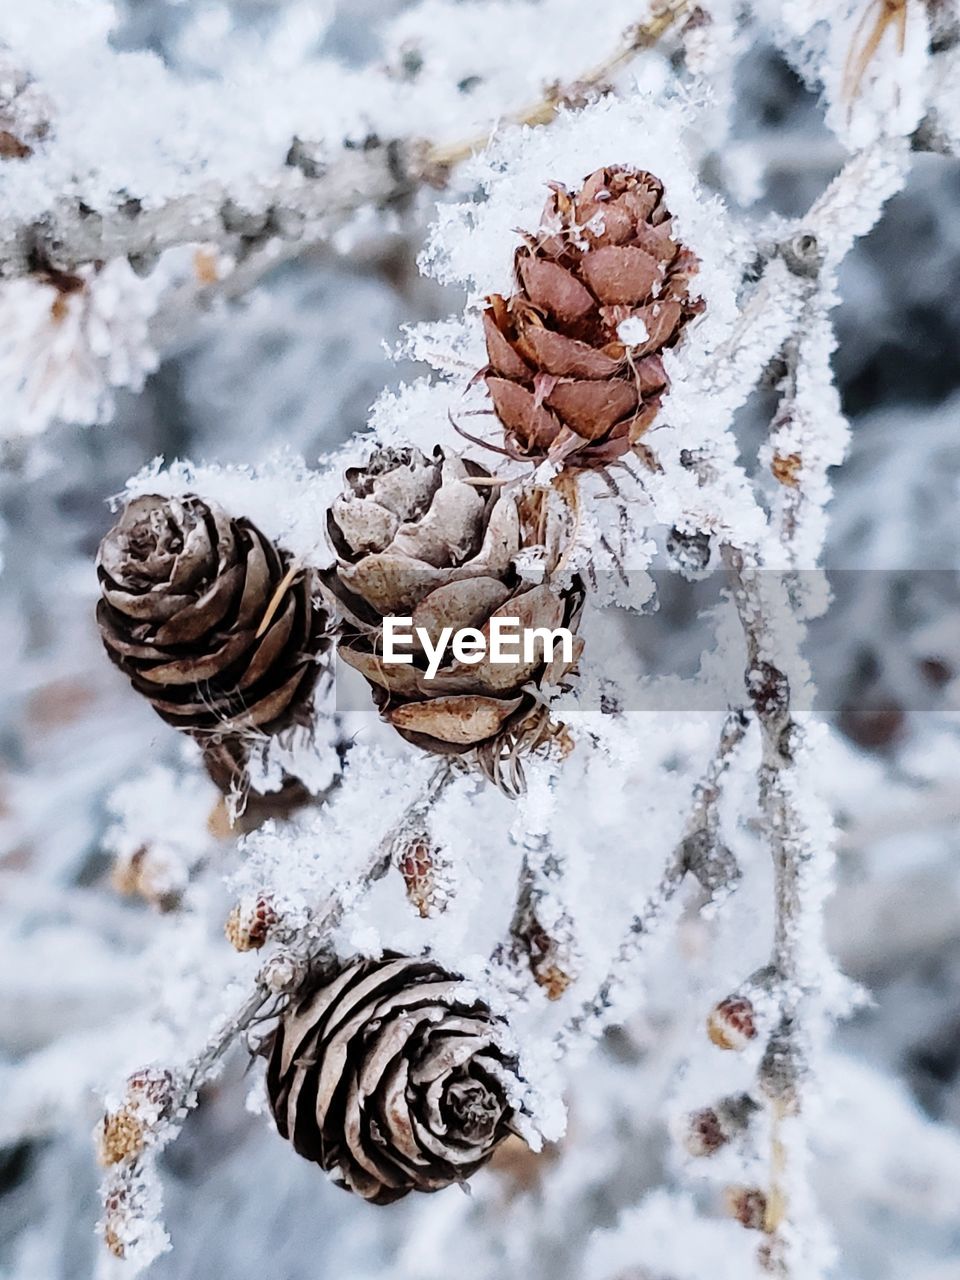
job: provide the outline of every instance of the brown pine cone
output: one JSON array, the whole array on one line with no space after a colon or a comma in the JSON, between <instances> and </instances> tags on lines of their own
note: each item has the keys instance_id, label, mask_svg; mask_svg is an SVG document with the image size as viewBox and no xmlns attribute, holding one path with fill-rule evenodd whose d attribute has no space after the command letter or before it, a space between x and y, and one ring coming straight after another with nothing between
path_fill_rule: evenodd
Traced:
<instances>
[{"instance_id":1,"label":"brown pine cone","mask_svg":"<svg viewBox=\"0 0 960 1280\"><path fill-rule=\"evenodd\" d=\"M191 494L179 499L150 495L133 499L101 543L97 563L102 595L97 612L102 639L111 658L168 723L196 738L206 750L212 777L225 792L242 778L246 754L244 741L306 720L311 696L320 668L318 657L325 645L325 615L315 606L311 571L290 571L290 559L245 518L233 519L217 506Z\"/></svg>"},{"instance_id":2,"label":"brown pine cone","mask_svg":"<svg viewBox=\"0 0 960 1280\"><path fill-rule=\"evenodd\" d=\"M548 732L548 714L533 690L560 682L576 662L564 664L558 647L553 662L538 660L493 664L486 655L477 663L457 662L448 646L443 664L432 679L426 676L427 658L414 647L412 665L382 661L384 616L410 617L435 640L443 627L475 627L488 638L491 617L518 618L520 627L576 628L584 594L578 585L560 592L546 582L536 585L520 580L512 561L526 540L516 499L499 488L484 468L436 449L431 459L414 449L378 451L365 468L347 471L347 488L328 513L328 532L339 562L322 576L325 595L342 620L338 655L367 678L382 715L410 742L435 754L472 754L486 774L508 790L518 787L518 754L542 741Z\"/></svg>"},{"instance_id":3,"label":"brown pine cone","mask_svg":"<svg viewBox=\"0 0 960 1280\"><path fill-rule=\"evenodd\" d=\"M283 1017L271 1044L266 1083L270 1105L280 1134L291 1141L298 1154L321 1165L342 1186L377 1204L389 1203L413 1191L434 1191L469 1178L512 1131L512 1112L504 1084L517 1074L517 1061L500 1046L502 1024L483 1003L459 995L461 979L444 971L433 960L385 956L379 960L356 960L316 987Z\"/></svg>"},{"instance_id":4,"label":"brown pine cone","mask_svg":"<svg viewBox=\"0 0 960 1280\"><path fill-rule=\"evenodd\" d=\"M678 342L686 322L703 310L704 302L690 296L691 280L700 267L696 256L672 237L672 223L661 182L649 173L615 166L594 171L574 195L557 183L548 199L538 235L527 235L514 260L518 291L508 298L492 294L483 318L489 362L483 376L506 434L506 451L513 457L538 462L548 458L575 468L601 467L631 450L655 418L668 383L660 353Z\"/></svg>"}]
</instances>

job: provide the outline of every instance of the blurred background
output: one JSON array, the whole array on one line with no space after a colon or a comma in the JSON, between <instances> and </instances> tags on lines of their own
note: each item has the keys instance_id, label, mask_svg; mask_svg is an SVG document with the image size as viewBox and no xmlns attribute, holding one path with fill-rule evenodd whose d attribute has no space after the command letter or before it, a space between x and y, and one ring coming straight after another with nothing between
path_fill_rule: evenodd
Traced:
<instances>
[{"instance_id":1,"label":"blurred background","mask_svg":"<svg viewBox=\"0 0 960 1280\"><path fill-rule=\"evenodd\" d=\"M459 296L419 277L415 262L432 210L429 196L343 250L319 249L278 268L250 297L185 324L140 395L121 394L109 426L55 427L28 448L9 445L0 479L4 572L0 603L0 712L0 1275L6 1280L75 1280L96 1274L97 1171L92 1156L96 1047L123 1035L148 981L148 952L163 936L162 894L122 897L112 874L115 789L157 763L179 767L180 746L104 660L93 624L95 550L110 521L106 500L155 457L252 464L282 444L310 461L363 426L372 400L412 371L387 357L402 324L455 312ZM839 888L829 907L830 943L844 971L865 987L870 999L836 1034L838 1110L822 1140L818 1184L842 1253L843 1280L957 1280L960 1269L960 739L948 707L960 665L954 575L960 564L960 163L941 156L918 155L909 184L844 264L834 370L853 432L850 458L836 474L826 565L870 571L857 598L858 626L830 619L832 744L824 749L823 784L840 825ZM174 1250L154 1266L156 1280L275 1275L287 1280L440 1275L422 1207L398 1204L368 1229L364 1206L355 1204L286 1152L262 1120L243 1109L248 1086L236 1062L163 1158ZM668 1139L657 1102L659 1052L677 992L667 971L643 1021L609 1038L584 1090L574 1083L569 1148L579 1179L509 1160L486 1177L476 1214L510 1201L529 1228L528 1252L462 1264L465 1274L572 1279L595 1274L589 1235L669 1177ZM755 165L762 192L753 211L800 215L840 167L841 151L824 128L817 100L773 49L757 41L739 58L733 145ZM117 44L183 59L182 27L196 6L165 0L129 0ZM404 6L379 0L343 0L324 38L328 52L355 64L387 59L375 25ZM739 418L745 449L765 433L777 399L758 391ZM255 34L280 6L236 0L231 17ZM650 624L647 642L654 650L684 624L667 606ZM910 570L948 570L917 600ZM86 1054L93 1079L70 1079L76 1053ZM429 1230L444 1234L443 1211L435 1211ZM722 165L703 179L723 183Z\"/></svg>"}]
</instances>

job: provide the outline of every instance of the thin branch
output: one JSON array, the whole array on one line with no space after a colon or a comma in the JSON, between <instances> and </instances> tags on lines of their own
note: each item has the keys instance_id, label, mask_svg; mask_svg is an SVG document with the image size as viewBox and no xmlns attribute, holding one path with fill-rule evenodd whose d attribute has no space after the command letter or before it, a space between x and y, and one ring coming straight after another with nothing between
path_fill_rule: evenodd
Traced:
<instances>
[{"instance_id":1,"label":"thin branch","mask_svg":"<svg viewBox=\"0 0 960 1280\"><path fill-rule=\"evenodd\" d=\"M665 0L653 5L650 19L645 23L633 25L623 34L621 47L566 86L554 85L536 102L503 117L503 123L535 127L549 124L564 106L575 105L592 95L608 91L611 78L626 67L642 51L653 47L690 8L690 0ZM486 146L489 140L489 132L468 140L444 146L430 147L426 153L426 169L442 171L458 164Z\"/></svg>"},{"instance_id":2,"label":"thin branch","mask_svg":"<svg viewBox=\"0 0 960 1280\"><path fill-rule=\"evenodd\" d=\"M674 852L665 868L657 887L631 921L626 936L620 944L610 968L593 997L582 1005L580 1010L565 1023L555 1040L559 1054L564 1055L574 1043L589 1032L597 1037L613 1020L610 1016L616 992L622 987L626 975L635 964L644 944L664 918L667 908L683 882L688 871L682 849Z\"/></svg>"},{"instance_id":3,"label":"thin branch","mask_svg":"<svg viewBox=\"0 0 960 1280\"><path fill-rule=\"evenodd\" d=\"M717 748L704 775L695 788L693 806L683 846L687 869L699 880L704 891L710 900L737 881L740 873L733 855L719 839L719 806L722 780L742 742L749 724L749 718L743 709L737 708L729 712L723 724Z\"/></svg>"},{"instance_id":4,"label":"thin branch","mask_svg":"<svg viewBox=\"0 0 960 1280\"><path fill-rule=\"evenodd\" d=\"M758 773L759 799L774 868L774 925L771 964L779 1016L760 1066L760 1085L769 1102L771 1118L771 1157L764 1227L770 1242L766 1255L781 1276L792 1274L786 1239L780 1232L792 1209L788 1199L788 1184L797 1180L789 1167L791 1153L784 1136L784 1121L802 1110L804 1084L809 1088L807 1054L810 1033L806 1003L812 990L802 955L808 924L803 885L819 848L796 801L793 771L803 742L802 729L792 716L790 682L782 667L795 650L778 657L777 648L784 643L776 616L781 607L789 618L791 605L784 586L774 609L769 598L772 574L762 583L760 571L746 567L743 551L727 546L722 553L733 583L733 594L747 646L746 684L761 730L762 755Z\"/></svg>"},{"instance_id":5,"label":"thin branch","mask_svg":"<svg viewBox=\"0 0 960 1280\"><path fill-rule=\"evenodd\" d=\"M802 818L798 814L783 775L793 767L803 732L792 716L790 683L782 668L771 660L779 632L773 610L762 592L758 570L746 568L742 551L726 546L723 557L732 578L734 598L747 644L746 684L761 729L762 755L758 776L760 800L776 873L776 910L774 952L772 960L784 984L785 1016L792 1014L800 993L796 948L796 920L801 906L798 889L801 866L812 854Z\"/></svg>"},{"instance_id":6,"label":"thin branch","mask_svg":"<svg viewBox=\"0 0 960 1280\"><path fill-rule=\"evenodd\" d=\"M574 926L566 893L567 864L553 842L550 829L559 775L559 761L551 760L545 773L536 772L530 779L527 793L519 802L515 830L521 828L523 855L518 881L516 904L510 927L510 943L499 949L494 958L508 961L517 968L525 967L550 999L559 999L575 977L578 963Z\"/></svg>"},{"instance_id":7,"label":"thin branch","mask_svg":"<svg viewBox=\"0 0 960 1280\"><path fill-rule=\"evenodd\" d=\"M656 888L632 920L609 969L596 992L562 1028L556 1039L559 1053L565 1053L575 1041L589 1031L597 1035L609 1024L615 993L623 984L648 939L664 918L668 907L689 873L700 882L703 895L701 907L730 891L739 879L739 869L733 856L718 838L721 783L745 735L750 720L740 708L727 713L717 747L703 776L694 789L692 808L681 840L673 851Z\"/></svg>"},{"instance_id":8,"label":"thin branch","mask_svg":"<svg viewBox=\"0 0 960 1280\"><path fill-rule=\"evenodd\" d=\"M103 1188L104 1205L103 1234L108 1247L117 1257L126 1257L128 1244L167 1238L156 1218L161 1193L154 1162L157 1152L174 1140L190 1112L198 1105L200 1087L216 1074L226 1053L258 1025L278 1016L306 973L328 962L329 934L342 917L345 902L355 889L365 889L384 876L392 864L397 848L423 827L430 810L457 773L457 762L445 758L435 767L424 785L374 849L363 874L327 897L315 910L307 927L286 938L281 924L275 935L285 946L281 954L274 953L261 967L247 996L228 1018L223 1021L198 1053L180 1071L162 1073L170 1088L159 1114L159 1121L148 1141L135 1143L128 1154L114 1162ZM279 968L290 975L290 984L277 988L278 958L284 961ZM166 1245L151 1246L156 1253Z\"/></svg>"},{"instance_id":9,"label":"thin branch","mask_svg":"<svg viewBox=\"0 0 960 1280\"><path fill-rule=\"evenodd\" d=\"M415 187L413 148L397 142L360 149L345 146L327 166L314 165L311 178L291 164L252 188L241 208L220 185L205 183L190 193L153 207L143 207L138 199L128 199L117 207L101 212L90 209L79 199L63 199L39 221L23 225L0 224L0 275L8 277L32 273L40 262L68 271L89 263L125 256L147 271L161 252L181 244L212 244L242 257L253 248L269 241L307 243L328 236L357 209L365 205L385 205L403 198Z\"/></svg>"},{"instance_id":10,"label":"thin branch","mask_svg":"<svg viewBox=\"0 0 960 1280\"><path fill-rule=\"evenodd\" d=\"M815 903L808 893L814 863L830 854L815 838L802 811L795 766L803 745L802 730L793 717L787 670L799 665L802 622L793 607L784 577L747 567L748 542L733 530L722 549L747 647L746 687L761 729L762 757L758 773L759 800L775 872L775 912L772 969L779 1019L768 1042L758 1080L770 1104L771 1128L770 1174L764 1224L766 1234L765 1265L785 1277L795 1270L793 1253L801 1245L797 1222L809 1209L804 1170L806 1151L803 1133L784 1122L800 1111L809 1074L808 1051L814 1039L816 1009L809 1003L817 978L807 949L816 937ZM767 261L752 297L745 306L729 349L712 362L715 382L728 410L736 407L754 384L758 358L768 363L790 339L804 331L804 313L835 303L836 269L857 238L873 227L887 199L902 187L911 161L908 141L884 138L851 158L802 219L763 252ZM709 477L709 457L701 463ZM789 1216L791 1231L783 1230Z\"/></svg>"}]
</instances>

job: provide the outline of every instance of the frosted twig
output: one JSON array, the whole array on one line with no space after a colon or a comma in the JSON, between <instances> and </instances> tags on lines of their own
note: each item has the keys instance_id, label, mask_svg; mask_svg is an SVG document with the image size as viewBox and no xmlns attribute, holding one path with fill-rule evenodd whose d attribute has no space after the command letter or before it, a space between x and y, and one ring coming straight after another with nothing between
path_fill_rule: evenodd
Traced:
<instances>
[{"instance_id":1,"label":"frosted twig","mask_svg":"<svg viewBox=\"0 0 960 1280\"><path fill-rule=\"evenodd\" d=\"M804 216L796 220L779 238L759 246L763 271L728 338L715 352L705 372L704 381L712 391L735 391L744 398L783 343L798 329L803 308L817 288L826 261L832 268L844 257L856 238L871 228L886 200L902 186L909 166L909 144L887 139L884 146L873 147L852 156Z\"/></svg>"},{"instance_id":2,"label":"frosted twig","mask_svg":"<svg viewBox=\"0 0 960 1280\"><path fill-rule=\"evenodd\" d=\"M538 771L530 778L526 794L518 803L518 814L515 826L523 831L521 843L524 851L519 875L516 905L510 928L509 958L515 965L525 964L537 984L544 989L549 999L559 999L575 976L577 962L573 923L565 897L566 864L551 838L550 828L559 776L558 762L551 759L546 771Z\"/></svg>"},{"instance_id":3,"label":"frosted twig","mask_svg":"<svg viewBox=\"0 0 960 1280\"><path fill-rule=\"evenodd\" d=\"M666 910L685 878L687 868L682 848L674 851L664 870L657 887L631 921L626 937L620 944L610 968L593 997L582 1005L581 1009L565 1023L556 1039L559 1054L565 1054L573 1043L589 1031L596 1038L612 1020L610 1016L617 990L624 984L625 976L634 965L645 942L664 918Z\"/></svg>"},{"instance_id":4,"label":"frosted twig","mask_svg":"<svg viewBox=\"0 0 960 1280\"><path fill-rule=\"evenodd\" d=\"M284 169L251 184L242 202L219 184L203 183L189 193L149 207L130 192L113 209L93 210L78 198L63 199L40 219L24 225L0 220L0 276L11 277L33 273L39 263L68 269L125 255L147 269L160 253L177 245L207 244L243 258L250 250L270 243L307 245L325 239L355 211L365 206L396 204L424 183L443 184L450 170L489 142L489 133L447 146L411 139L366 139L362 146L346 144L333 156L293 138ZM553 84L537 102L504 117L504 123L533 126L548 125L564 105L607 89L609 78L628 64L638 53L654 45L688 8L689 0L664 0L647 22L631 26L612 55L565 86ZM261 260L265 270L270 264L270 255Z\"/></svg>"},{"instance_id":5,"label":"frosted twig","mask_svg":"<svg viewBox=\"0 0 960 1280\"><path fill-rule=\"evenodd\" d=\"M326 165L315 164L310 178L291 163L270 178L250 186L242 207L223 188L206 183L187 194L153 207L142 207L136 198L128 198L117 207L100 212L92 211L78 199L64 199L47 213L42 222L23 225L0 222L0 274L7 277L33 273L39 261L70 270L87 263L127 256L147 269L160 253L175 246L202 243L242 254L265 241L308 243L329 235L345 218L364 205L386 204L401 198L415 186L413 154L417 149L395 141L361 149L346 146Z\"/></svg>"},{"instance_id":6,"label":"frosted twig","mask_svg":"<svg viewBox=\"0 0 960 1280\"><path fill-rule=\"evenodd\" d=\"M692 808L682 839L671 854L656 888L631 921L626 936L620 944L610 968L595 994L561 1029L556 1042L562 1054L587 1030L597 1035L609 1024L617 990L622 986L646 941L664 918L667 908L689 872L700 882L704 897L702 906L729 891L739 878L739 869L731 852L717 840L720 784L746 732L750 720L742 709L734 709L725 718L717 747L703 776L695 787Z\"/></svg>"},{"instance_id":7,"label":"frosted twig","mask_svg":"<svg viewBox=\"0 0 960 1280\"><path fill-rule=\"evenodd\" d=\"M748 396L751 388L756 385L770 361L795 329L802 306L811 289L809 277L790 269L781 254L779 244L768 248L769 259L760 278L746 302L729 336L714 353L702 376L703 385L713 395L720 394L735 397L732 408Z\"/></svg>"},{"instance_id":8,"label":"frosted twig","mask_svg":"<svg viewBox=\"0 0 960 1280\"><path fill-rule=\"evenodd\" d=\"M801 951L809 926L803 886L818 847L797 802L796 758L803 745L802 730L793 717L789 682L775 648L784 642L757 570L746 567L744 553L726 546L723 557L732 578L734 598L747 644L746 685L761 729L762 755L758 773L759 799L775 873L774 936L771 961L778 1015L760 1070L760 1085L770 1102L772 1120L770 1183L763 1226L776 1246L769 1255L784 1276L791 1271L780 1229L790 1212L787 1196L787 1149L783 1135L783 1120L801 1112L803 1087L810 1087L807 1047L811 1039L805 1004L811 990ZM790 611L785 589L776 605Z\"/></svg>"},{"instance_id":9,"label":"frosted twig","mask_svg":"<svg viewBox=\"0 0 960 1280\"><path fill-rule=\"evenodd\" d=\"M423 827L427 815L455 775L455 764L445 758L432 772L425 785L377 845L363 875L356 878L356 886L369 886L383 877L393 862L398 846ZM224 1023L187 1070L183 1092L186 1097L206 1079L225 1051L263 1015L263 1010L275 1002L276 993L269 980L269 974L262 969L256 977L253 990L234 1015ZM297 931L297 940L303 949L301 959L307 967L321 959L325 953L330 932L339 922L351 885L330 894L313 912L307 929Z\"/></svg>"},{"instance_id":10,"label":"frosted twig","mask_svg":"<svg viewBox=\"0 0 960 1280\"><path fill-rule=\"evenodd\" d=\"M695 788L693 807L682 846L687 869L699 880L709 901L735 884L740 874L734 855L719 840L719 804L722 778L727 771L747 731L750 719L742 708L729 711L722 727L718 745L705 773Z\"/></svg>"},{"instance_id":11,"label":"frosted twig","mask_svg":"<svg viewBox=\"0 0 960 1280\"><path fill-rule=\"evenodd\" d=\"M783 1275L796 1274L805 1244L797 1222L811 1211L803 1170L807 1150L802 1131L786 1122L801 1110L801 1091L809 1089L809 1051L818 1028L810 998L824 966L804 950L817 935L819 904L813 891L812 864L829 860L829 849L814 840L805 812L812 799L804 796L796 767L803 748L802 731L792 715L788 674L801 667L802 620L793 608L784 580L746 565L749 540L742 532L729 538L722 555L733 580L734 596L747 647L747 690L761 729L762 757L758 775L759 802L775 871L775 919L772 970L779 1017L768 1042L760 1072L760 1084L771 1105L771 1152L769 1185L763 1225L767 1234L766 1265ZM874 225L887 199L903 185L909 164L909 143L898 139L885 139L852 157L804 217L764 252L768 262L723 356L731 362L724 370L714 363L716 385L731 412L747 395L761 361L768 362L786 346L788 365L787 405L803 379L828 379L830 333L826 317L835 300L836 269L854 242ZM843 443L843 424L828 433L820 419L810 425L810 457L796 459L796 470L810 462L805 518L815 521L805 550L815 560L820 548L816 515L826 496L825 468L838 459L830 451ZM793 546L795 530L789 519L779 530L789 562L796 565L800 549ZM794 458L781 458L782 482L793 480ZM804 392L818 415L824 414L823 401ZM757 547L750 548L749 556L762 563ZM789 1217L791 1231L782 1230Z\"/></svg>"},{"instance_id":12,"label":"frosted twig","mask_svg":"<svg viewBox=\"0 0 960 1280\"><path fill-rule=\"evenodd\" d=\"M758 571L745 568L743 552L727 546L723 556L732 576L735 601L747 643L746 685L760 726L763 751L759 774L760 794L777 875L777 912L773 962L787 987L796 982L797 972L792 935L792 924L798 903L796 884L798 873L797 864L810 856L804 840L800 838L800 820L783 785L783 773L792 767L802 731L792 716L789 681L783 671L769 659L777 629L758 585ZM789 999L796 1001L798 991L793 988Z\"/></svg>"},{"instance_id":13,"label":"frosted twig","mask_svg":"<svg viewBox=\"0 0 960 1280\"><path fill-rule=\"evenodd\" d=\"M773 511L785 562L790 569L810 568L817 563L826 532L825 508L830 495L829 469L842 461L849 437L849 426L841 410L839 395L832 383L830 359L835 343L829 313L829 295L817 288L803 304L796 334L783 348L785 372L780 385L781 398L771 425L769 439L761 454L778 484Z\"/></svg>"}]
</instances>

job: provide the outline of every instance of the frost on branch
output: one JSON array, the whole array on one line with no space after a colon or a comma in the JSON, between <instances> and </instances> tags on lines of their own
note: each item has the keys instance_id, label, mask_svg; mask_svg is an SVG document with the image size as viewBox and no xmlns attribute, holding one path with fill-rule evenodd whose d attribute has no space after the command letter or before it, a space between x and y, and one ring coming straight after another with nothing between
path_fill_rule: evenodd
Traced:
<instances>
[{"instance_id":1,"label":"frost on branch","mask_svg":"<svg viewBox=\"0 0 960 1280\"><path fill-rule=\"evenodd\" d=\"M880 138L907 138L921 125L935 92L934 87L955 40L955 33L947 36L945 50L942 32L951 30L950 5L913 4L906 0L849 0L839 5L794 3L771 5L762 0L756 8L768 20L791 60L805 79L822 87L827 101L826 122L851 152L869 146Z\"/></svg>"}]
</instances>

